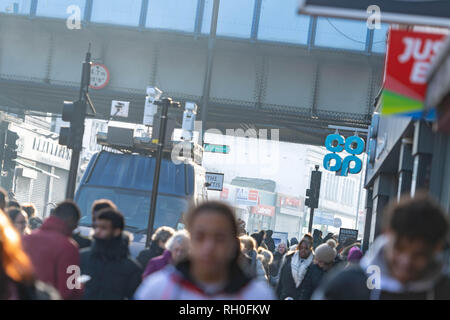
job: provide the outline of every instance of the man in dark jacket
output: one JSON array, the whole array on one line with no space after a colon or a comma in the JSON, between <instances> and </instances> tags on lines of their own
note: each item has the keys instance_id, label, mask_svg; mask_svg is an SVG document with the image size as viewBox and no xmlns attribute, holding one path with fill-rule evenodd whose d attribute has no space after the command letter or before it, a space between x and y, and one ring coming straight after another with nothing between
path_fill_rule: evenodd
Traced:
<instances>
[{"instance_id":1,"label":"man in dark jacket","mask_svg":"<svg viewBox=\"0 0 450 320\"><path fill-rule=\"evenodd\" d=\"M273 231L271 230L267 230L265 234L264 242L266 245L268 250L272 253L274 253L275 249L275 243L272 237L273 233Z\"/></svg>"},{"instance_id":2,"label":"man in dark jacket","mask_svg":"<svg viewBox=\"0 0 450 320\"><path fill-rule=\"evenodd\" d=\"M152 236L150 247L141 251L137 257L137 260L144 269L146 268L149 261L155 257L162 255L165 249L165 244L170 237L175 233L175 229L168 227L164 226L157 229Z\"/></svg>"},{"instance_id":3,"label":"man in dark jacket","mask_svg":"<svg viewBox=\"0 0 450 320\"><path fill-rule=\"evenodd\" d=\"M331 273L314 294L313 299L342 299L349 300L358 299L369 300L400 299L404 300L419 299L450 299L450 280L443 272L442 249L448 234L448 221L446 215L438 205L425 194L419 194L412 199L408 197L401 199L398 203L392 202L383 215L383 235L377 238L370 249L358 265Z\"/></svg>"},{"instance_id":4,"label":"man in dark jacket","mask_svg":"<svg viewBox=\"0 0 450 320\"><path fill-rule=\"evenodd\" d=\"M320 230L314 229L313 234L313 248L315 251L316 247L317 247L323 243L322 234L322 232Z\"/></svg>"},{"instance_id":5,"label":"man in dark jacket","mask_svg":"<svg viewBox=\"0 0 450 320\"><path fill-rule=\"evenodd\" d=\"M117 300L130 299L140 284L141 280L142 269L137 262L130 257L128 245L128 241L124 241L123 235L123 231L125 223L123 215L115 209L109 208L105 208L98 213L95 222L95 230L93 242L90 248L83 249L80 253L81 257L81 274L87 276L88 280L85 286L84 299L89 300Z\"/></svg>"},{"instance_id":6,"label":"man in dark jacket","mask_svg":"<svg viewBox=\"0 0 450 320\"><path fill-rule=\"evenodd\" d=\"M95 219L99 212L103 209L108 208L117 209L116 205L111 201L107 199L101 199L94 201L94 202L91 209L92 219L92 227L94 227ZM73 238L77 243L80 249L88 248L92 245L92 240L88 237L83 236L79 231L75 230L72 236Z\"/></svg>"},{"instance_id":7,"label":"man in dark jacket","mask_svg":"<svg viewBox=\"0 0 450 320\"><path fill-rule=\"evenodd\" d=\"M41 228L35 230L29 235L23 236L23 242L24 250L30 258L37 278L42 281L51 285L58 290L63 299L78 299L82 296L82 291L81 287L75 286L73 288L68 286L69 283L74 284L74 281L70 281L74 274L70 272L74 266L78 268L80 259L78 247L71 237L72 232L77 226L80 216L80 212L78 206L74 203L70 201L64 201L57 206L53 211L50 217L45 220Z\"/></svg>"}]
</instances>

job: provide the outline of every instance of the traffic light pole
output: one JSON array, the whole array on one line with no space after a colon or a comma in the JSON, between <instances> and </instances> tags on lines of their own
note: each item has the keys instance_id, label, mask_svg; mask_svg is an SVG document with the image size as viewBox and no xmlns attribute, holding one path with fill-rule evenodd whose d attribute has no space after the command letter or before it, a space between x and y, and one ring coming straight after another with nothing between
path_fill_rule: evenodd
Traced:
<instances>
[{"instance_id":1,"label":"traffic light pole","mask_svg":"<svg viewBox=\"0 0 450 320\"><path fill-rule=\"evenodd\" d=\"M152 194L151 196L150 209L147 232L146 247L148 247L150 243L151 237L153 233L154 224L156 209L159 183L161 164L162 163L163 149L165 143L167 123L168 119L168 109L173 103L171 98L165 98L160 101L155 102L156 105L161 105L162 108L161 113L161 118L157 148L155 170L153 180Z\"/></svg>"},{"instance_id":2,"label":"traffic light pole","mask_svg":"<svg viewBox=\"0 0 450 320\"><path fill-rule=\"evenodd\" d=\"M84 131L84 121L86 113L87 101L87 95L90 82L91 62L91 58L90 47L87 53L85 61L83 63L81 82L79 97L80 105L79 103L80 109L76 111L81 113L82 121L78 124L79 126L77 134L80 135L79 140L80 142L73 146L71 158L69 175L68 180L66 192L66 199L74 199L75 189L81 151L82 151L82 143Z\"/></svg>"},{"instance_id":3,"label":"traffic light pole","mask_svg":"<svg viewBox=\"0 0 450 320\"><path fill-rule=\"evenodd\" d=\"M309 221L308 232L311 233L312 231L313 222L314 214L314 208L310 208L310 217Z\"/></svg>"},{"instance_id":4,"label":"traffic light pole","mask_svg":"<svg viewBox=\"0 0 450 320\"><path fill-rule=\"evenodd\" d=\"M305 205L309 207L310 207L310 216L309 221L308 232L311 233L312 231L314 215L314 209L319 207L318 206L319 198L320 194L321 176L321 172L319 171L319 167L317 164L315 167L315 171L311 171L311 176L310 187L306 192L307 199L305 201Z\"/></svg>"}]
</instances>

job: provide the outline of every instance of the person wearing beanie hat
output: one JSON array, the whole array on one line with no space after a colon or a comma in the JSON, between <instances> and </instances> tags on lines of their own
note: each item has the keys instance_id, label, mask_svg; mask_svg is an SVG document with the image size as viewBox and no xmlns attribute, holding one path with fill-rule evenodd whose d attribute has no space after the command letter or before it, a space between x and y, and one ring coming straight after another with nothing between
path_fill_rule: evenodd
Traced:
<instances>
[{"instance_id":1,"label":"person wearing beanie hat","mask_svg":"<svg viewBox=\"0 0 450 320\"><path fill-rule=\"evenodd\" d=\"M350 249L350 250L347 257L347 261L350 263L358 263L361 259L363 255L363 254L360 248L356 246L355 246Z\"/></svg>"},{"instance_id":2,"label":"person wearing beanie hat","mask_svg":"<svg viewBox=\"0 0 450 320\"><path fill-rule=\"evenodd\" d=\"M316 248L314 253L315 255L314 259L316 264L324 271L326 272L327 271L333 267L335 259L337 253L335 247L336 243L331 238L328 242L320 245Z\"/></svg>"}]
</instances>

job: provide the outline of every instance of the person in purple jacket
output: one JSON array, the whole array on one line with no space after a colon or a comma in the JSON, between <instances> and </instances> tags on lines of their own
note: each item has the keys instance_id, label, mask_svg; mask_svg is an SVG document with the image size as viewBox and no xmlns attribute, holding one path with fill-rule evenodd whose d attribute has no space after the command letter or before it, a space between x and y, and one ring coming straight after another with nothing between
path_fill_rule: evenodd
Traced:
<instances>
[{"instance_id":1,"label":"person in purple jacket","mask_svg":"<svg viewBox=\"0 0 450 320\"><path fill-rule=\"evenodd\" d=\"M150 260L143 274L143 279L153 273L162 269L169 264L176 264L187 256L189 251L190 238L188 232L185 230L182 230L175 232L171 238L169 238L166 244L166 249L161 256L156 257Z\"/></svg>"}]
</instances>

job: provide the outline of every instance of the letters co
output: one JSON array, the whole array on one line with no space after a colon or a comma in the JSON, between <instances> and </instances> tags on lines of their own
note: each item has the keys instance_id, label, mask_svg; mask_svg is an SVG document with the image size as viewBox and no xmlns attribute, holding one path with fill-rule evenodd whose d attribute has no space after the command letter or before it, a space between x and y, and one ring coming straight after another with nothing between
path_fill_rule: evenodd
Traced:
<instances>
[{"instance_id":1,"label":"letters co","mask_svg":"<svg viewBox=\"0 0 450 320\"><path fill-rule=\"evenodd\" d=\"M338 133L331 134L326 137L325 144L326 149L333 153L326 154L323 160L323 165L326 170L333 171L341 171L341 176L347 176L348 173L357 174L361 172L362 166L362 161L357 156L363 152L365 144L363 139L355 135L351 136L346 139ZM343 152L344 148L347 153L351 154L343 159L336 153ZM335 160L333 166L331 160ZM352 161L354 165L351 166Z\"/></svg>"}]
</instances>

